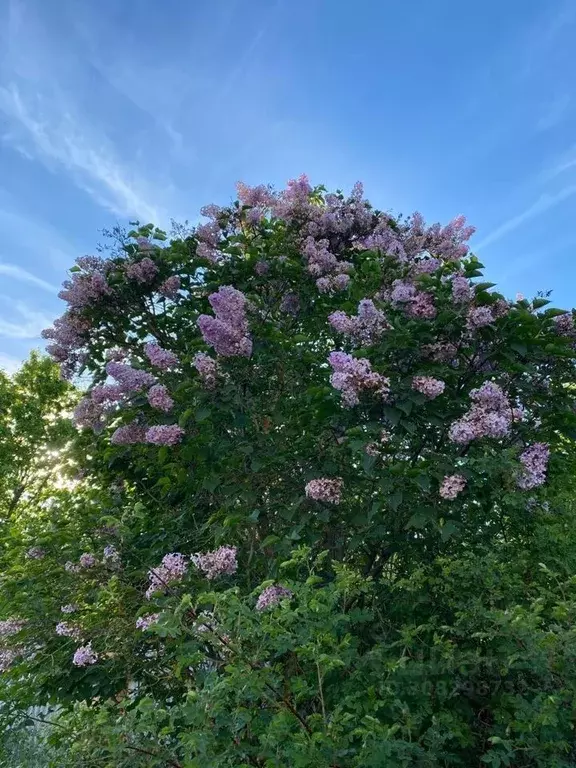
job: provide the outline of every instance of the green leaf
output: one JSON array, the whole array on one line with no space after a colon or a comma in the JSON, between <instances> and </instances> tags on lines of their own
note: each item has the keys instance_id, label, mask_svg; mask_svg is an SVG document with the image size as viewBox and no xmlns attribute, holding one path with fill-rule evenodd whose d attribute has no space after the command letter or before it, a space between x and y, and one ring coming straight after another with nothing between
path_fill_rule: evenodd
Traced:
<instances>
[{"instance_id":1,"label":"green leaf","mask_svg":"<svg viewBox=\"0 0 576 768\"><path fill-rule=\"evenodd\" d=\"M384 406L383 411L387 420L392 426L396 426L399 422L402 417L401 411L396 408L389 406Z\"/></svg>"}]
</instances>

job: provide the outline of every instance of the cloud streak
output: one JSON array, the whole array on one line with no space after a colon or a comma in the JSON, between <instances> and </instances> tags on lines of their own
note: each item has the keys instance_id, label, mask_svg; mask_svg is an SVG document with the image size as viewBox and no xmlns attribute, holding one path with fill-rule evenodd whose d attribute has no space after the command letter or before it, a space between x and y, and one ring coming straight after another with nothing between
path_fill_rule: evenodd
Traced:
<instances>
[{"instance_id":1,"label":"cloud streak","mask_svg":"<svg viewBox=\"0 0 576 768\"><path fill-rule=\"evenodd\" d=\"M0 275L5 275L19 281L28 282L53 294L57 292L58 288L54 285L46 281L32 273L16 265L8 263L0 262Z\"/></svg>"},{"instance_id":2,"label":"cloud streak","mask_svg":"<svg viewBox=\"0 0 576 768\"><path fill-rule=\"evenodd\" d=\"M569 185L554 195L548 194L542 195L537 201L520 213L506 221L494 230L485 238L472 248L476 252L498 241L513 231L526 222L538 216L555 207L567 199L576 194L576 185Z\"/></svg>"},{"instance_id":3,"label":"cloud streak","mask_svg":"<svg viewBox=\"0 0 576 768\"><path fill-rule=\"evenodd\" d=\"M52 323L52 318L45 314L32 309L22 301L13 301L7 296L0 296L0 299L5 307L10 307L15 314L20 316L20 320L6 319L0 317L0 335L12 339L35 339L40 338L41 331Z\"/></svg>"}]
</instances>

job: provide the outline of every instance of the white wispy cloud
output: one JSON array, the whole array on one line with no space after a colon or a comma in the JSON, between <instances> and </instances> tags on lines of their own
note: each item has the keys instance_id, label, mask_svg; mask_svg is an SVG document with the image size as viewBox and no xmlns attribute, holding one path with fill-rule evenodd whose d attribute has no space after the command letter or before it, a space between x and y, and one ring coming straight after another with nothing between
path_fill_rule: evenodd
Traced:
<instances>
[{"instance_id":1,"label":"white wispy cloud","mask_svg":"<svg viewBox=\"0 0 576 768\"><path fill-rule=\"evenodd\" d=\"M149 221L167 221L163 209L166 190L136 163L127 159L133 155L134 144L123 144L123 134L112 134L118 127L115 114L110 124L108 112L86 98L93 81L93 72L75 47L78 43L50 25L50 14L43 22L30 3L9 0L6 13L0 15L0 113L4 118L0 139L27 158L40 162L51 171L59 173L65 172L78 187L90 195L99 205L122 217L139 218Z\"/></svg>"},{"instance_id":2,"label":"white wispy cloud","mask_svg":"<svg viewBox=\"0 0 576 768\"><path fill-rule=\"evenodd\" d=\"M0 316L0 336L15 339L33 339L40 338L41 331L52 324L52 318L46 314L32 309L25 303L21 301L13 301L9 296L1 295L0 300L1 306L10 311L10 320Z\"/></svg>"},{"instance_id":3,"label":"white wispy cloud","mask_svg":"<svg viewBox=\"0 0 576 768\"><path fill-rule=\"evenodd\" d=\"M139 216L148 221L158 221L163 217L159 209L147 196L146 184L133 174L118 161L112 148L104 137L97 138L73 111L73 106L68 103L62 94L52 93L48 97L37 91L31 94L14 81L0 88L0 109L11 122L13 129L21 129L11 134L15 148L20 150L20 141L28 156L32 154L51 170L57 170L59 166L69 172L76 184L95 199L97 203L118 215L126 217Z\"/></svg>"},{"instance_id":4,"label":"white wispy cloud","mask_svg":"<svg viewBox=\"0 0 576 768\"><path fill-rule=\"evenodd\" d=\"M54 294L58 291L57 287L32 273L16 265L4 262L0 262L0 275L4 275L13 279L33 284L41 288Z\"/></svg>"},{"instance_id":5,"label":"white wispy cloud","mask_svg":"<svg viewBox=\"0 0 576 768\"><path fill-rule=\"evenodd\" d=\"M526 222L553 208L572 196L576 194L576 185L571 185L564 188L555 194L544 194L535 202L523 211L503 223L472 248L476 252L499 240Z\"/></svg>"}]
</instances>

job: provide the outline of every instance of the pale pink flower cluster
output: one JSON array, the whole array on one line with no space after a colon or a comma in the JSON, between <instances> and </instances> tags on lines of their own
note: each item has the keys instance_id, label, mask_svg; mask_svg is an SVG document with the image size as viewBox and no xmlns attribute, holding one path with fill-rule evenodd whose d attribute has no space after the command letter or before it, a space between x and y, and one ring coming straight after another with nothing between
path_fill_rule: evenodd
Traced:
<instances>
[{"instance_id":1,"label":"pale pink flower cluster","mask_svg":"<svg viewBox=\"0 0 576 768\"><path fill-rule=\"evenodd\" d=\"M172 446L176 445L180 442L185 433L185 430L179 426L174 424L175 425L159 425L148 428L145 434L145 442L160 446Z\"/></svg>"},{"instance_id":2,"label":"pale pink flower cluster","mask_svg":"<svg viewBox=\"0 0 576 768\"><path fill-rule=\"evenodd\" d=\"M517 412L511 406L505 394L499 386L493 382L487 380L480 388L471 390L470 397L475 403L466 414L450 426L449 436L452 441L459 444L465 444L475 439L486 437L503 438L509 434L511 423Z\"/></svg>"},{"instance_id":3,"label":"pale pink flower cluster","mask_svg":"<svg viewBox=\"0 0 576 768\"><path fill-rule=\"evenodd\" d=\"M318 501L323 501L328 503L337 504L341 502L343 487L343 482L342 478L317 478L308 482L305 487L305 493L308 498Z\"/></svg>"},{"instance_id":4,"label":"pale pink flower cluster","mask_svg":"<svg viewBox=\"0 0 576 768\"><path fill-rule=\"evenodd\" d=\"M292 591L279 585L273 585L264 589L261 594L260 594L256 604L256 610L262 611L277 605L284 599L290 599L293 595Z\"/></svg>"},{"instance_id":5,"label":"pale pink flower cluster","mask_svg":"<svg viewBox=\"0 0 576 768\"><path fill-rule=\"evenodd\" d=\"M46 556L46 551L43 547L35 546L28 549L26 553L26 557L30 559L42 559Z\"/></svg>"},{"instance_id":6,"label":"pale pink flower cluster","mask_svg":"<svg viewBox=\"0 0 576 768\"><path fill-rule=\"evenodd\" d=\"M8 637L18 633L23 629L26 624L26 620L14 618L10 618L8 619L0 621L0 638Z\"/></svg>"},{"instance_id":7,"label":"pale pink flower cluster","mask_svg":"<svg viewBox=\"0 0 576 768\"><path fill-rule=\"evenodd\" d=\"M59 622L56 626L55 631L57 635L72 638L76 640L80 640L82 635L81 629L76 625L72 623L68 622Z\"/></svg>"},{"instance_id":8,"label":"pale pink flower cluster","mask_svg":"<svg viewBox=\"0 0 576 768\"><path fill-rule=\"evenodd\" d=\"M453 500L465 489L467 482L466 478L458 474L449 476L445 476L439 490L439 495L446 500Z\"/></svg>"},{"instance_id":9,"label":"pale pink flower cluster","mask_svg":"<svg viewBox=\"0 0 576 768\"><path fill-rule=\"evenodd\" d=\"M98 654L92 649L91 642L86 645L79 647L75 652L73 658L73 664L76 666L82 667L95 664L98 660Z\"/></svg>"},{"instance_id":10,"label":"pale pink flower cluster","mask_svg":"<svg viewBox=\"0 0 576 768\"><path fill-rule=\"evenodd\" d=\"M69 614L74 613L78 611L78 606L79 605L71 603L73 604L68 604L61 606L62 607L60 609L62 613Z\"/></svg>"},{"instance_id":11,"label":"pale pink flower cluster","mask_svg":"<svg viewBox=\"0 0 576 768\"><path fill-rule=\"evenodd\" d=\"M144 347L144 351L150 362L156 367L164 371L166 371L177 366L179 363L178 357L172 352L163 348L155 342L149 342Z\"/></svg>"},{"instance_id":12,"label":"pale pink flower cluster","mask_svg":"<svg viewBox=\"0 0 576 768\"><path fill-rule=\"evenodd\" d=\"M111 436L111 443L117 445L129 445L143 443L145 439L146 429L136 422L131 422L130 424L117 428Z\"/></svg>"},{"instance_id":13,"label":"pale pink flower cluster","mask_svg":"<svg viewBox=\"0 0 576 768\"><path fill-rule=\"evenodd\" d=\"M79 559L79 564L81 568L88 569L93 567L97 565L97 560L95 556L91 553L83 553Z\"/></svg>"},{"instance_id":14,"label":"pale pink flower cluster","mask_svg":"<svg viewBox=\"0 0 576 768\"><path fill-rule=\"evenodd\" d=\"M342 393L342 402L347 407L358 405L360 392L367 390L374 390L381 398L388 398L390 383L389 379L372 370L370 361L364 358L355 358L348 354L341 351L335 351L329 355L328 360L333 370L330 380L333 387Z\"/></svg>"},{"instance_id":15,"label":"pale pink flower cluster","mask_svg":"<svg viewBox=\"0 0 576 768\"><path fill-rule=\"evenodd\" d=\"M157 623L160 616L160 613L154 613L150 614L147 614L137 618L136 623L136 628L141 630L143 632L149 629L153 625Z\"/></svg>"},{"instance_id":16,"label":"pale pink flower cluster","mask_svg":"<svg viewBox=\"0 0 576 768\"><path fill-rule=\"evenodd\" d=\"M415 376L412 381L412 388L422 394L429 399L434 399L443 393L446 385L444 381L427 376Z\"/></svg>"},{"instance_id":17,"label":"pale pink flower cluster","mask_svg":"<svg viewBox=\"0 0 576 768\"><path fill-rule=\"evenodd\" d=\"M484 306L470 308L468 313L467 324L468 329L473 331L479 328L492 324L495 318L490 307Z\"/></svg>"},{"instance_id":18,"label":"pale pink flower cluster","mask_svg":"<svg viewBox=\"0 0 576 768\"><path fill-rule=\"evenodd\" d=\"M232 286L221 286L219 290L208 297L210 303L214 311L215 317L203 314L198 317L197 322L205 342L214 348L217 354L223 356L250 356L252 352L252 342L249 336L248 322L246 315L246 296Z\"/></svg>"},{"instance_id":19,"label":"pale pink flower cluster","mask_svg":"<svg viewBox=\"0 0 576 768\"><path fill-rule=\"evenodd\" d=\"M237 560L237 547L222 546L213 551L205 553L197 553L191 556L191 560L198 569L210 580L222 575L233 575L237 570L238 565Z\"/></svg>"},{"instance_id":20,"label":"pale pink flower cluster","mask_svg":"<svg viewBox=\"0 0 576 768\"><path fill-rule=\"evenodd\" d=\"M522 490L528 490L540 486L545 483L548 463L550 455L550 450L548 445L544 443L535 443L524 451L520 456L520 461L523 465L522 470L518 475L517 484Z\"/></svg>"},{"instance_id":21,"label":"pale pink flower cluster","mask_svg":"<svg viewBox=\"0 0 576 768\"><path fill-rule=\"evenodd\" d=\"M164 385L158 384L152 386L148 392L147 397L149 404L154 408L168 413L174 406L174 401L170 396L168 390Z\"/></svg>"},{"instance_id":22,"label":"pale pink flower cluster","mask_svg":"<svg viewBox=\"0 0 576 768\"><path fill-rule=\"evenodd\" d=\"M349 337L359 344L371 344L378 340L390 327L384 312L376 308L372 300L364 299L359 302L357 315L351 317L342 311L337 311L328 316L328 321L337 331Z\"/></svg>"},{"instance_id":23,"label":"pale pink flower cluster","mask_svg":"<svg viewBox=\"0 0 576 768\"><path fill-rule=\"evenodd\" d=\"M208 389L214 389L216 386L218 378L221 374L220 368L218 362L203 352L197 352L192 360L192 364L196 369L204 386Z\"/></svg>"},{"instance_id":24,"label":"pale pink flower cluster","mask_svg":"<svg viewBox=\"0 0 576 768\"><path fill-rule=\"evenodd\" d=\"M172 300L176 300L178 297L181 284L180 278L177 276L171 276L164 281L158 288L158 293L163 296Z\"/></svg>"},{"instance_id":25,"label":"pale pink flower cluster","mask_svg":"<svg viewBox=\"0 0 576 768\"><path fill-rule=\"evenodd\" d=\"M158 273L158 268L152 259L145 257L139 261L128 264L125 269L126 275L129 279L132 279L139 283L143 284L152 282Z\"/></svg>"},{"instance_id":26,"label":"pale pink flower cluster","mask_svg":"<svg viewBox=\"0 0 576 768\"><path fill-rule=\"evenodd\" d=\"M150 582L146 595L149 600L156 592L165 592L170 585L181 581L186 574L188 565L187 560L184 555L177 553L171 553L164 556L159 567L150 570L148 574Z\"/></svg>"}]
</instances>

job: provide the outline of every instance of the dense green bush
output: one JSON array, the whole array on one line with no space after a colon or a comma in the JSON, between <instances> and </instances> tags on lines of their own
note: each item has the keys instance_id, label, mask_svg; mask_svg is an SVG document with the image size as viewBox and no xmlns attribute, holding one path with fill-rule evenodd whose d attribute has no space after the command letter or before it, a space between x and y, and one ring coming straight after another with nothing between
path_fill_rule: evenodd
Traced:
<instances>
[{"instance_id":1,"label":"dense green bush","mask_svg":"<svg viewBox=\"0 0 576 768\"><path fill-rule=\"evenodd\" d=\"M208 222L171 239L151 225L134 228L106 258L79 258L61 295L69 308L46 335L64 376L89 382L75 411L75 440L62 437L53 482L43 482L32 501L16 504L5 518L0 605L3 637L2 714L9 735L50 719L46 766L326 766L505 766L559 768L574 765L574 624L576 593L572 497L575 329L572 314L549 308L546 297L510 302L480 279L482 266L466 247L472 231L460 216L445 227L425 225L419 213L405 221L371 209L357 185L349 197L311 188L303 177L281 192L238 185L239 200L228 208L207 207ZM55 413L64 409L55 391Z\"/></svg>"}]
</instances>

